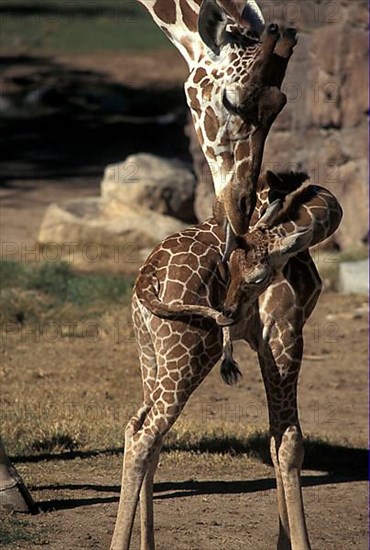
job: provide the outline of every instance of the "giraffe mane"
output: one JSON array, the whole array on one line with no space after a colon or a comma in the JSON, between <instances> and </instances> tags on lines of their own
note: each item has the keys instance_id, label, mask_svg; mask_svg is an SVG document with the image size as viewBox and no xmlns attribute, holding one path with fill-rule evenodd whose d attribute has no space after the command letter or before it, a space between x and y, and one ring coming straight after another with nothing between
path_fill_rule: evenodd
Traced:
<instances>
[{"instance_id":1,"label":"giraffe mane","mask_svg":"<svg viewBox=\"0 0 370 550\"><path fill-rule=\"evenodd\" d=\"M269 202L271 203L278 199L285 199L286 196L300 188L303 184L303 183L309 179L309 175L305 172L301 171L284 171L278 172L266 171L266 179L270 188L269 195Z\"/></svg>"},{"instance_id":2,"label":"giraffe mane","mask_svg":"<svg viewBox=\"0 0 370 550\"><path fill-rule=\"evenodd\" d=\"M296 221L299 216L299 207L303 204L313 199L316 195L316 187L311 185L303 188L299 188L295 191L288 195L282 209L277 212L275 216L270 219L267 225L268 228L276 227L278 225L288 222L292 221Z\"/></svg>"}]
</instances>

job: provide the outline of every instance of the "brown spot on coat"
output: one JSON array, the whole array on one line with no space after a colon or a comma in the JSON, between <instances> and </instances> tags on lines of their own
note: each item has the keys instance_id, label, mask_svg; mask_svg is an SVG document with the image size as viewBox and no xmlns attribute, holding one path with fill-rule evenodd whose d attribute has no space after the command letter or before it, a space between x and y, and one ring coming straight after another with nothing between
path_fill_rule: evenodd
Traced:
<instances>
[{"instance_id":1,"label":"brown spot on coat","mask_svg":"<svg viewBox=\"0 0 370 550\"><path fill-rule=\"evenodd\" d=\"M195 83L199 83L206 75L207 73L205 69L203 68L198 68L195 73L193 78L193 82Z\"/></svg>"},{"instance_id":2,"label":"brown spot on coat","mask_svg":"<svg viewBox=\"0 0 370 550\"><path fill-rule=\"evenodd\" d=\"M192 273L192 271L186 265L182 265L179 269L177 273L178 280L182 283L186 283L187 280L191 277Z\"/></svg>"},{"instance_id":3,"label":"brown spot on coat","mask_svg":"<svg viewBox=\"0 0 370 550\"><path fill-rule=\"evenodd\" d=\"M188 349L190 349L194 344L194 339L193 334L189 333L190 332L185 332L182 336L181 341L182 345L183 345Z\"/></svg>"},{"instance_id":4,"label":"brown spot on coat","mask_svg":"<svg viewBox=\"0 0 370 550\"><path fill-rule=\"evenodd\" d=\"M212 108L207 106L206 111L205 124L204 124L207 137L212 141L216 140L219 127L219 124L216 116Z\"/></svg>"},{"instance_id":5,"label":"brown spot on coat","mask_svg":"<svg viewBox=\"0 0 370 550\"><path fill-rule=\"evenodd\" d=\"M171 36L171 35L168 29L165 27L161 25L160 24L160 28L169 39Z\"/></svg>"},{"instance_id":6,"label":"brown spot on coat","mask_svg":"<svg viewBox=\"0 0 370 550\"><path fill-rule=\"evenodd\" d=\"M174 0L167 0L164 2L157 0L153 8L154 13L159 19L165 23L170 24L174 24L176 21L176 8Z\"/></svg>"},{"instance_id":7,"label":"brown spot on coat","mask_svg":"<svg viewBox=\"0 0 370 550\"><path fill-rule=\"evenodd\" d=\"M173 380L172 381L170 377L165 377L162 381L162 385L165 390L174 390L175 388L175 384Z\"/></svg>"},{"instance_id":8,"label":"brown spot on coat","mask_svg":"<svg viewBox=\"0 0 370 550\"><path fill-rule=\"evenodd\" d=\"M198 111L200 110L200 103L198 97L198 90L195 88L189 87L186 91L189 103L191 108Z\"/></svg>"},{"instance_id":9,"label":"brown spot on coat","mask_svg":"<svg viewBox=\"0 0 370 550\"><path fill-rule=\"evenodd\" d=\"M208 146L206 149L206 153L205 153L207 158L209 158L214 159L216 156L214 151L213 148L212 148Z\"/></svg>"},{"instance_id":10,"label":"brown spot on coat","mask_svg":"<svg viewBox=\"0 0 370 550\"><path fill-rule=\"evenodd\" d=\"M187 1L188 0L180 0L180 6L183 17L183 20L185 24L191 32L197 32L197 21L198 17L196 13L191 9Z\"/></svg>"},{"instance_id":11,"label":"brown spot on coat","mask_svg":"<svg viewBox=\"0 0 370 550\"><path fill-rule=\"evenodd\" d=\"M205 101L209 101L212 99L212 95L214 88L213 84L209 83L203 87L202 90L202 96Z\"/></svg>"},{"instance_id":12,"label":"brown spot on coat","mask_svg":"<svg viewBox=\"0 0 370 550\"><path fill-rule=\"evenodd\" d=\"M186 353L186 350L184 346L180 343L176 345L171 352L175 357L180 357Z\"/></svg>"},{"instance_id":13,"label":"brown spot on coat","mask_svg":"<svg viewBox=\"0 0 370 550\"><path fill-rule=\"evenodd\" d=\"M239 142L235 148L235 161L239 162L240 161L244 161L244 159L247 163L250 152L250 147L249 142L248 140L244 140ZM242 128L241 132L245 131Z\"/></svg>"}]
</instances>

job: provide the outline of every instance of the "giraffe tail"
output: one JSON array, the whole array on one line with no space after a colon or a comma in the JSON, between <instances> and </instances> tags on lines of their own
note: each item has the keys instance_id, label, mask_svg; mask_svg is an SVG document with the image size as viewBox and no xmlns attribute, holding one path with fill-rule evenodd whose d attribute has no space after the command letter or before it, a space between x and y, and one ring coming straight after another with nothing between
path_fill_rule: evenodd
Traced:
<instances>
[{"instance_id":1,"label":"giraffe tail","mask_svg":"<svg viewBox=\"0 0 370 550\"><path fill-rule=\"evenodd\" d=\"M159 298L156 288L155 266L149 263L141 272L136 282L135 289L136 295L140 303L153 314L160 318L173 319L185 316L189 316L193 315L213 320L220 325L225 326L234 322L232 319L225 318L224 315L211 307L197 304L185 304L179 301L178 302L166 303Z\"/></svg>"},{"instance_id":2,"label":"giraffe tail","mask_svg":"<svg viewBox=\"0 0 370 550\"><path fill-rule=\"evenodd\" d=\"M220 369L220 373L223 380L226 384L230 386L237 383L242 376L241 372L238 365L233 356L233 349L232 342L230 334L230 327L223 327L222 331L223 337L223 352L221 364Z\"/></svg>"}]
</instances>

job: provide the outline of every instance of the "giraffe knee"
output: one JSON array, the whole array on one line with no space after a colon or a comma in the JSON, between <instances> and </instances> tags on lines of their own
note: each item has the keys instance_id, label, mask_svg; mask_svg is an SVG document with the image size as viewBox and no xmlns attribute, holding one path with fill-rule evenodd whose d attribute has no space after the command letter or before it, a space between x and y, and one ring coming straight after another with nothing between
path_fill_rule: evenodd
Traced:
<instances>
[{"instance_id":1,"label":"giraffe knee","mask_svg":"<svg viewBox=\"0 0 370 550\"><path fill-rule=\"evenodd\" d=\"M147 415L151 408L149 405L143 405L139 410L129 421L126 426L125 431L125 437L130 438L134 436L141 428L144 422Z\"/></svg>"},{"instance_id":2,"label":"giraffe knee","mask_svg":"<svg viewBox=\"0 0 370 550\"><path fill-rule=\"evenodd\" d=\"M278 457L280 468L287 473L294 469L300 470L303 463L304 453L303 438L300 429L296 426L293 425L288 427L285 431L282 436L281 442L278 453Z\"/></svg>"}]
</instances>

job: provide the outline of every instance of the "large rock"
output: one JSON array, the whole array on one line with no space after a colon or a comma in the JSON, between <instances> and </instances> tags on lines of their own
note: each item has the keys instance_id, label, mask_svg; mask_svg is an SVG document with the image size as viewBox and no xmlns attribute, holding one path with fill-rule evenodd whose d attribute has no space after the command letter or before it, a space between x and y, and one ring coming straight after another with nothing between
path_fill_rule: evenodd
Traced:
<instances>
[{"instance_id":1,"label":"large rock","mask_svg":"<svg viewBox=\"0 0 370 550\"><path fill-rule=\"evenodd\" d=\"M102 199L120 201L126 205L141 206L164 215L176 218L190 224L196 220L194 213L194 200L195 178L192 172L186 164L177 160L164 159L150 154L141 153L127 157L124 162L108 166L105 171L101 186Z\"/></svg>"},{"instance_id":2,"label":"large rock","mask_svg":"<svg viewBox=\"0 0 370 550\"><path fill-rule=\"evenodd\" d=\"M0 437L0 509L16 512L30 512L35 513L37 512L37 508L32 498L19 473L10 461L6 453L4 445Z\"/></svg>"},{"instance_id":3,"label":"large rock","mask_svg":"<svg viewBox=\"0 0 370 550\"><path fill-rule=\"evenodd\" d=\"M171 217L162 215L138 206L127 205L119 201L109 201L98 198L89 198L80 200L73 200L60 205L52 204L47 210L41 225L38 240L42 246L52 242L71 250L74 246L77 250L91 245L91 255L93 246L113 249L116 246L130 246L136 251L146 248L151 248L170 234L182 230L186 225Z\"/></svg>"},{"instance_id":4,"label":"large rock","mask_svg":"<svg viewBox=\"0 0 370 550\"><path fill-rule=\"evenodd\" d=\"M369 259L361 261L353 262L344 262L340 264L339 281L339 290L343 293L350 294L354 293L359 294L369 294Z\"/></svg>"}]
</instances>

